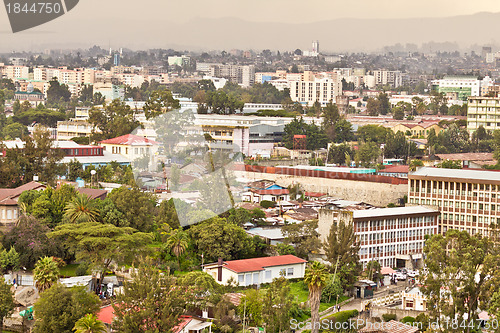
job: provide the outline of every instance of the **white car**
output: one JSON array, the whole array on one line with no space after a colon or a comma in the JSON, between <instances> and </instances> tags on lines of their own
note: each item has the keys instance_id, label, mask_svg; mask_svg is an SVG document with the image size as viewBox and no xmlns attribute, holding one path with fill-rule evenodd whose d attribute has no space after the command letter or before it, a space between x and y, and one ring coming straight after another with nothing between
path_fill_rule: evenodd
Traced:
<instances>
[{"instance_id":1,"label":"white car","mask_svg":"<svg viewBox=\"0 0 500 333\"><path fill-rule=\"evenodd\" d=\"M395 279L398 280L406 280L407 278L407 277L406 273L402 272L396 272L394 275Z\"/></svg>"},{"instance_id":2,"label":"white car","mask_svg":"<svg viewBox=\"0 0 500 333\"><path fill-rule=\"evenodd\" d=\"M415 278L417 275L418 277L419 272L418 271L410 270L407 273L408 277Z\"/></svg>"}]
</instances>

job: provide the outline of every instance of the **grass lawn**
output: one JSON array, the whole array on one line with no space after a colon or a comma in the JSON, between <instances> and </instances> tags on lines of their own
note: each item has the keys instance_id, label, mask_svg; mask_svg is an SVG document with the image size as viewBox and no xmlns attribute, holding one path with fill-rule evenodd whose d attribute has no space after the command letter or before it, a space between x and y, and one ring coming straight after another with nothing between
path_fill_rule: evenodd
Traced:
<instances>
[{"instance_id":1,"label":"grass lawn","mask_svg":"<svg viewBox=\"0 0 500 333\"><path fill-rule=\"evenodd\" d=\"M303 281L300 281L291 283L290 282L291 292L299 303L306 302L308 298L308 294L309 294L307 286L305 285ZM335 299L328 303L320 303L320 305L319 312L323 311L336 304ZM349 298L345 296L340 296L338 302L340 303L345 300Z\"/></svg>"},{"instance_id":2,"label":"grass lawn","mask_svg":"<svg viewBox=\"0 0 500 333\"><path fill-rule=\"evenodd\" d=\"M78 264L68 264L60 269L60 275L63 276L72 277L76 276L76 268L80 265Z\"/></svg>"}]
</instances>

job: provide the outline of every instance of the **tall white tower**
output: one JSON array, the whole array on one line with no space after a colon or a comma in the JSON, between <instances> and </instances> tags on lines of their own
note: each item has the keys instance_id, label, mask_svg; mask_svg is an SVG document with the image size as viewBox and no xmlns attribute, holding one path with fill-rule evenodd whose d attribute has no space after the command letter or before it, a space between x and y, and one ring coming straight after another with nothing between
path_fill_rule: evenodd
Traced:
<instances>
[{"instance_id":1,"label":"tall white tower","mask_svg":"<svg viewBox=\"0 0 500 333\"><path fill-rule=\"evenodd\" d=\"M312 52L315 53L319 54L319 41L317 40L315 41L313 41L312 44Z\"/></svg>"}]
</instances>

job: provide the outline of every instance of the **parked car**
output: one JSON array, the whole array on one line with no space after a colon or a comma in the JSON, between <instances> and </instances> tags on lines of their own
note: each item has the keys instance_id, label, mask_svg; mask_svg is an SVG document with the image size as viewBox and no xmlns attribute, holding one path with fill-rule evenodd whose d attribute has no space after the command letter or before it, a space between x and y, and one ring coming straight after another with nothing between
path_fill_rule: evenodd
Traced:
<instances>
[{"instance_id":1,"label":"parked car","mask_svg":"<svg viewBox=\"0 0 500 333\"><path fill-rule=\"evenodd\" d=\"M397 272L393 275L395 275L395 279L398 280L406 280L407 278L407 277L406 273L405 273L401 271L399 272Z\"/></svg>"},{"instance_id":2,"label":"parked car","mask_svg":"<svg viewBox=\"0 0 500 333\"><path fill-rule=\"evenodd\" d=\"M414 270L408 270L407 273L408 277L415 278L417 275L418 277L419 272Z\"/></svg>"}]
</instances>

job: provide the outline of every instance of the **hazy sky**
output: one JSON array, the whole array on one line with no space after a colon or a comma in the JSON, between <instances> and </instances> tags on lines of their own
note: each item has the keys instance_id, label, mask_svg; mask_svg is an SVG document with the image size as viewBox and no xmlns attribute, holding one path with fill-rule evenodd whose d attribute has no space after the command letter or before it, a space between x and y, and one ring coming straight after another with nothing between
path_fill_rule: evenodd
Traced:
<instances>
[{"instance_id":1,"label":"hazy sky","mask_svg":"<svg viewBox=\"0 0 500 333\"><path fill-rule=\"evenodd\" d=\"M343 18L394 19L428 17L447 17L459 15L468 15L480 12L500 12L500 1L495 0L360 0L201 0L81 0L79 4L67 14L51 22L24 32L12 34L5 10L0 7L0 51L25 49L30 50L39 45L48 45L71 46L96 43L102 45L104 40L110 39L125 44L127 40L137 47L146 47L150 41L143 41L144 37L141 33L147 34L151 31L169 30L164 33L165 37L182 33L176 30L176 24L195 33L203 30L204 26L196 26L198 18L214 19L231 17L253 22L270 22L296 24L307 23ZM176 39L173 43L182 44L182 40ZM121 30L125 31L120 35Z\"/></svg>"}]
</instances>

